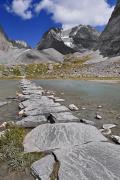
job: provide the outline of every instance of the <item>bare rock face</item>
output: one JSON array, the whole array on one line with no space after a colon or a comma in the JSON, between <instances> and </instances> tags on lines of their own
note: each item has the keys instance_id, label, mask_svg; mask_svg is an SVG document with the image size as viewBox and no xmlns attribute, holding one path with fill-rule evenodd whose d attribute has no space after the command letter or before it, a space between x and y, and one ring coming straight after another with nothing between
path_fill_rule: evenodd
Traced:
<instances>
[{"instance_id":1,"label":"bare rock face","mask_svg":"<svg viewBox=\"0 0 120 180\"><path fill-rule=\"evenodd\" d=\"M98 45L101 52L104 56L116 56L120 55L120 0L118 0L117 4L108 23L104 31L101 35L99 41L99 45Z\"/></svg>"},{"instance_id":2,"label":"bare rock face","mask_svg":"<svg viewBox=\"0 0 120 180\"><path fill-rule=\"evenodd\" d=\"M8 41L7 37L2 27L0 27L0 50L4 51L8 51L10 44Z\"/></svg>"},{"instance_id":3,"label":"bare rock face","mask_svg":"<svg viewBox=\"0 0 120 180\"><path fill-rule=\"evenodd\" d=\"M58 51L63 54L74 53L75 51L71 48L65 45L61 38L60 34L61 30L62 29L57 28L53 28L51 29L45 33L40 43L38 44L37 49L40 50L51 48L53 48L57 50Z\"/></svg>"},{"instance_id":4,"label":"bare rock face","mask_svg":"<svg viewBox=\"0 0 120 180\"><path fill-rule=\"evenodd\" d=\"M77 51L83 52L81 51L89 50L93 49L96 45L97 44L100 33L95 30L95 29L90 26L86 26L80 25L73 28L66 30L65 30L58 28L53 28L46 32L43 37L41 41L38 45L37 49L40 50L50 48L55 48L55 49L63 54L73 53Z\"/></svg>"}]
</instances>

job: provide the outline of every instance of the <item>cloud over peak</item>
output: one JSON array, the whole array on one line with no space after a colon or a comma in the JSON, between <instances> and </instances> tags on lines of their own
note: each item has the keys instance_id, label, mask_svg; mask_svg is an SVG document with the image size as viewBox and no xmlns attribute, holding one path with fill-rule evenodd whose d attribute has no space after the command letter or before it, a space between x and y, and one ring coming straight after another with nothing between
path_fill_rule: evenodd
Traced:
<instances>
[{"instance_id":1,"label":"cloud over peak","mask_svg":"<svg viewBox=\"0 0 120 180\"><path fill-rule=\"evenodd\" d=\"M89 25L96 26L100 26L105 25L108 21L114 8L109 5L106 0L59 0L42 0L38 3L36 5L34 0L13 0L11 5L8 9L24 19L29 19L33 17L33 11L35 15L35 13L39 13L40 14L42 10L46 10L47 13L50 13L52 18L55 22L60 23L66 28L75 26L79 24Z\"/></svg>"}]
</instances>

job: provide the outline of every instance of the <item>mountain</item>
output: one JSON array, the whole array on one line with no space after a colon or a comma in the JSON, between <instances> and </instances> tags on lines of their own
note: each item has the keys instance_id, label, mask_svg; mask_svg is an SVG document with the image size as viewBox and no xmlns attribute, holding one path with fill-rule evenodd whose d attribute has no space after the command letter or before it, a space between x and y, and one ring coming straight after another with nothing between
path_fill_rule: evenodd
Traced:
<instances>
[{"instance_id":1,"label":"mountain","mask_svg":"<svg viewBox=\"0 0 120 180\"><path fill-rule=\"evenodd\" d=\"M120 0L118 0L117 4L108 23L105 29L101 35L99 39L99 43L98 47L102 55L110 57L111 56L116 56L120 55Z\"/></svg>"},{"instance_id":2,"label":"mountain","mask_svg":"<svg viewBox=\"0 0 120 180\"><path fill-rule=\"evenodd\" d=\"M8 38L4 31L2 27L0 25L0 50L4 51L8 51L10 45L10 41L9 43Z\"/></svg>"},{"instance_id":3,"label":"mountain","mask_svg":"<svg viewBox=\"0 0 120 180\"><path fill-rule=\"evenodd\" d=\"M43 35L43 36L42 40L40 42L37 47L38 50L48 49L49 48L53 48L60 52L60 53L65 54L73 53L76 51L74 50L70 47L64 44L64 42L61 37L61 29L59 28L53 28L49 30Z\"/></svg>"},{"instance_id":4,"label":"mountain","mask_svg":"<svg viewBox=\"0 0 120 180\"><path fill-rule=\"evenodd\" d=\"M19 40L10 40L11 44L12 42L13 47L22 48L30 49L31 48L25 41Z\"/></svg>"},{"instance_id":5,"label":"mountain","mask_svg":"<svg viewBox=\"0 0 120 180\"><path fill-rule=\"evenodd\" d=\"M38 44L37 49L40 50L50 48L55 48L55 49L63 54L73 53L78 51L81 52L85 51L86 50L90 50L94 49L94 48L97 44L100 34L100 33L96 31L97 30L93 28L90 26L80 25L73 28L66 30L64 30L60 28L52 28L46 32L43 36L42 40Z\"/></svg>"}]
</instances>

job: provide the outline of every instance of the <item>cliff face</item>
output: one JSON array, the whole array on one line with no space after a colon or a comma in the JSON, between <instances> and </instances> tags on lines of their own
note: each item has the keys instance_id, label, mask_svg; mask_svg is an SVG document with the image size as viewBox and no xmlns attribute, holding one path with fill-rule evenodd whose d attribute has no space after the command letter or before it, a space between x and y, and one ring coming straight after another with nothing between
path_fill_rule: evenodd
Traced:
<instances>
[{"instance_id":1,"label":"cliff face","mask_svg":"<svg viewBox=\"0 0 120 180\"><path fill-rule=\"evenodd\" d=\"M116 56L120 55L120 0L118 0L117 4L108 23L104 31L101 35L99 39L99 42L98 47L101 52L104 56Z\"/></svg>"},{"instance_id":2,"label":"cliff face","mask_svg":"<svg viewBox=\"0 0 120 180\"><path fill-rule=\"evenodd\" d=\"M96 45L98 41L100 34L95 29L90 26L86 26L80 25L73 28L66 30L65 30L58 28L53 28L46 32L44 35L37 48L40 50L42 49L53 48L62 53L62 54L66 54L75 52L77 51L82 52L86 50L90 50L94 48Z\"/></svg>"},{"instance_id":3,"label":"cliff face","mask_svg":"<svg viewBox=\"0 0 120 180\"><path fill-rule=\"evenodd\" d=\"M0 27L0 50L4 51L8 51L10 44L8 41L7 37L2 27Z\"/></svg>"},{"instance_id":4,"label":"cliff face","mask_svg":"<svg viewBox=\"0 0 120 180\"><path fill-rule=\"evenodd\" d=\"M70 47L66 46L61 38L61 29L57 28L53 28L51 29L45 33L42 39L38 45L37 48L39 50L47 49L49 48L53 48L62 53L63 54L74 53L75 51Z\"/></svg>"}]
</instances>

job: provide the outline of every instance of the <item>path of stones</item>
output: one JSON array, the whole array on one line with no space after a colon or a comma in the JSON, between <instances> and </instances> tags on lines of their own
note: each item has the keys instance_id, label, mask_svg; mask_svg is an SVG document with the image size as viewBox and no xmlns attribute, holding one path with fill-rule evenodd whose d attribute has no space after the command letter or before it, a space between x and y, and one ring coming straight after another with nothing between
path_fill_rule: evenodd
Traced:
<instances>
[{"instance_id":1,"label":"path of stones","mask_svg":"<svg viewBox=\"0 0 120 180\"><path fill-rule=\"evenodd\" d=\"M20 101L19 107L21 110L19 114L23 116L21 120L17 122L17 125L28 128L33 128L26 136L23 143L25 152L48 152L48 155L43 158L32 164L31 168L32 172L38 179L43 180L51 180L51 174L57 169L57 177L54 179L65 180L120 180L120 146L110 143L100 132L96 127L86 124L80 123L80 120L71 113L68 108L58 103L57 103L45 94L45 92L39 85L39 87L29 81L30 80L22 79L20 83L23 95L17 95L21 102ZM59 168L54 167L59 163Z\"/></svg>"}]
</instances>

